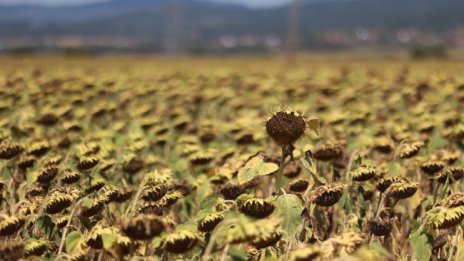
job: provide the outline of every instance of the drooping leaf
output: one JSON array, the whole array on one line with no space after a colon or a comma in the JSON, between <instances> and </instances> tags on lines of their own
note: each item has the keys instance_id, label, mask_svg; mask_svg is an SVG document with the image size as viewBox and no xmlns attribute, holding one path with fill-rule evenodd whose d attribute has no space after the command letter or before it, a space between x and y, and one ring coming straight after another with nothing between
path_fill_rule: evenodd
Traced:
<instances>
[{"instance_id":1,"label":"drooping leaf","mask_svg":"<svg viewBox=\"0 0 464 261\"><path fill-rule=\"evenodd\" d=\"M306 123L309 129L312 130L318 137L320 134L320 120L317 118L310 118L306 120Z\"/></svg>"},{"instance_id":2,"label":"drooping leaf","mask_svg":"<svg viewBox=\"0 0 464 261\"><path fill-rule=\"evenodd\" d=\"M104 248L107 249L111 248L116 241L117 239L117 235L115 234L102 234L101 237L102 237L103 245Z\"/></svg>"},{"instance_id":3,"label":"drooping leaf","mask_svg":"<svg viewBox=\"0 0 464 261\"><path fill-rule=\"evenodd\" d=\"M430 258L432 254L432 248L433 240L431 236L423 232L418 231L414 231L409 237L409 241L411 245L415 259L419 261L429 261Z\"/></svg>"},{"instance_id":4,"label":"drooping leaf","mask_svg":"<svg viewBox=\"0 0 464 261\"><path fill-rule=\"evenodd\" d=\"M65 242L66 244L66 252L70 254L74 253L74 252L80 243L81 237L80 233L77 231L73 231L67 235Z\"/></svg>"},{"instance_id":5,"label":"drooping leaf","mask_svg":"<svg viewBox=\"0 0 464 261\"><path fill-rule=\"evenodd\" d=\"M297 231L297 229L301 223L302 219L301 218L301 214L304 208L302 204L300 199L295 195L291 194L286 194L279 196L276 200L276 214L281 220L280 227L286 232L283 238L290 238L294 236Z\"/></svg>"},{"instance_id":6,"label":"drooping leaf","mask_svg":"<svg viewBox=\"0 0 464 261\"><path fill-rule=\"evenodd\" d=\"M265 162L261 154L257 154L246 161L246 163L239 169L237 177L240 185L252 180L256 177L261 176L268 175L273 173L279 169L278 165L274 163Z\"/></svg>"}]
</instances>

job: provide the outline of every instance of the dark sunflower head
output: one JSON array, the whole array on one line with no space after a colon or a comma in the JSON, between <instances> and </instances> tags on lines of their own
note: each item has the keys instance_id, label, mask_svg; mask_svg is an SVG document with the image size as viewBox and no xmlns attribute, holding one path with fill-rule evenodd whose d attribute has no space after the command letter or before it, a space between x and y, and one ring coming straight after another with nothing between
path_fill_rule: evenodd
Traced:
<instances>
[{"instance_id":1,"label":"dark sunflower head","mask_svg":"<svg viewBox=\"0 0 464 261\"><path fill-rule=\"evenodd\" d=\"M260 249L267 248L267 247L275 245L278 241L279 242L282 237L282 232L278 231L276 232L260 236L255 239L251 242L252 245L258 249Z\"/></svg>"},{"instance_id":2,"label":"dark sunflower head","mask_svg":"<svg viewBox=\"0 0 464 261\"><path fill-rule=\"evenodd\" d=\"M240 212L244 213L245 215L257 218L264 218L268 216L273 212L275 208L274 204L265 199L253 198L251 199L245 200L244 202L239 204L239 208Z\"/></svg>"},{"instance_id":3,"label":"dark sunflower head","mask_svg":"<svg viewBox=\"0 0 464 261\"><path fill-rule=\"evenodd\" d=\"M59 168L56 166L44 166L38 170L37 177L37 181L40 183L46 184L53 180L56 176L58 174Z\"/></svg>"},{"instance_id":4,"label":"dark sunflower head","mask_svg":"<svg viewBox=\"0 0 464 261\"><path fill-rule=\"evenodd\" d=\"M167 194L162 198L160 203L168 207L176 203L179 199L183 198L183 194L178 191L172 191Z\"/></svg>"},{"instance_id":5,"label":"dark sunflower head","mask_svg":"<svg viewBox=\"0 0 464 261\"><path fill-rule=\"evenodd\" d=\"M204 232L209 232L213 230L224 218L224 215L221 213L211 213L198 222L197 227L199 231Z\"/></svg>"},{"instance_id":6,"label":"dark sunflower head","mask_svg":"<svg viewBox=\"0 0 464 261\"><path fill-rule=\"evenodd\" d=\"M49 151L51 147L49 143L45 141L37 141L33 142L27 146L27 154L32 155L36 157L40 157L44 155Z\"/></svg>"},{"instance_id":7,"label":"dark sunflower head","mask_svg":"<svg viewBox=\"0 0 464 261\"><path fill-rule=\"evenodd\" d=\"M137 213L142 214L151 214L159 216L164 216L166 213L168 209L163 205L159 203L151 202L143 202L138 206L137 211Z\"/></svg>"},{"instance_id":8,"label":"dark sunflower head","mask_svg":"<svg viewBox=\"0 0 464 261\"><path fill-rule=\"evenodd\" d=\"M97 178L97 179L92 180L91 184L87 187L85 188L85 192L87 193L91 193L99 190L103 187L105 186L106 182L105 180L101 178Z\"/></svg>"},{"instance_id":9,"label":"dark sunflower head","mask_svg":"<svg viewBox=\"0 0 464 261\"><path fill-rule=\"evenodd\" d=\"M24 251L24 255L27 257L32 256L42 256L46 251L50 249L50 244L48 241L42 240L36 240L29 242L25 247Z\"/></svg>"},{"instance_id":10,"label":"dark sunflower head","mask_svg":"<svg viewBox=\"0 0 464 261\"><path fill-rule=\"evenodd\" d=\"M206 165L213 161L214 159L215 154L211 151L206 150L204 151L198 151L191 154L188 157L189 162L194 166L199 166Z\"/></svg>"},{"instance_id":11,"label":"dark sunflower head","mask_svg":"<svg viewBox=\"0 0 464 261\"><path fill-rule=\"evenodd\" d=\"M193 232L189 231L179 231L181 232L176 232L168 235L164 237L163 242L164 249L168 252L172 253L179 254L185 253L191 250L199 243L199 239L197 235Z\"/></svg>"},{"instance_id":12,"label":"dark sunflower head","mask_svg":"<svg viewBox=\"0 0 464 261\"><path fill-rule=\"evenodd\" d=\"M72 184L77 182L80 180L81 176L82 175L77 172L73 171L69 169L65 169L67 170L64 170L59 179L60 179L61 183L66 184Z\"/></svg>"},{"instance_id":13,"label":"dark sunflower head","mask_svg":"<svg viewBox=\"0 0 464 261\"><path fill-rule=\"evenodd\" d=\"M291 161L287 166L285 166L283 174L288 178L293 178L297 177L300 173L301 171L301 167L295 161Z\"/></svg>"},{"instance_id":14,"label":"dark sunflower head","mask_svg":"<svg viewBox=\"0 0 464 261\"><path fill-rule=\"evenodd\" d=\"M427 219L430 226L437 229L448 229L456 226L460 224L464 219L464 206L461 206L452 208L440 207L436 207L428 211L425 215Z\"/></svg>"},{"instance_id":15,"label":"dark sunflower head","mask_svg":"<svg viewBox=\"0 0 464 261\"><path fill-rule=\"evenodd\" d=\"M403 145L402 143L398 149L398 153L399 157L403 159L407 159L411 158L415 156L419 153L420 149L425 146L425 143L424 142L419 140L420 141L416 141L404 142Z\"/></svg>"},{"instance_id":16,"label":"dark sunflower head","mask_svg":"<svg viewBox=\"0 0 464 261\"><path fill-rule=\"evenodd\" d=\"M128 220L124 225L122 230L129 238L137 240L148 240L160 234L165 230L165 225L162 219L155 215L151 215L142 214L135 216Z\"/></svg>"},{"instance_id":17,"label":"dark sunflower head","mask_svg":"<svg viewBox=\"0 0 464 261\"><path fill-rule=\"evenodd\" d=\"M80 171L85 171L91 169L96 166L99 163L100 159L94 156L86 156L80 159L79 160L77 164L77 169Z\"/></svg>"},{"instance_id":18,"label":"dark sunflower head","mask_svg":"<svg viewBox=\"0 0 464 261\"><path fill-rule=\"evenodd\" d=\"M123 166L123 170L128 173L131 174L135 174L140 171L145 167L145 163L142 159L138 158L135 156L130 156L124 161Z\"/></svg>"},{"instance_id":19,"label":"dark sunflower head","mask_svg":"<svg viewBox=\"0 0 464 261\"><path fill-rule=\"evenodd\" d=\"M287 145L292 144L299 138L303 135L306 128L306 123L303 117L297 113L292 111L281 111L274 114L266 123L266 132L277 144L282 145Z\"/></svg>"},{"instance_id":20,"label":"dark sunflower head","mask_svg":"<svg viewBox=\"0 0 464 261\"><path fill-rule=\"evenodd\" d=\"M318 147L314 150L312 155L316 160L325 161L330 161L340 157L343 155L343 148L342 144L327 143Z\"/></svg>"},{"instance_id":21,"label":"dark sunflower head","mask_svg":"<svg viewBox=\"0 0 464 261\"><path fill-rule=\"evenodd\" d=\"M56 214L71 206L74 200L73 196L70 195L62 192L56 191L54 191L49 194L47 201L45 203L45 209L46 213L51 214Z\"/></svg>"},{"instance_id":22,"label":"dark sunflower head","mask_svg":"<svg viewBox=\"0 0 464 261\"><path fill-rule=\"evenodd\" d=\"M430 176L432 176L437 173L441 171L445 166L445 163L442 161L427 161L429 162L425 162L420 165L420 169L425 173Z\"/></svg>"},{"instance_id":23,"label":"dark sunflower head","mask_svg":"<svg viewBox=\"0 0 464 261\"><path fill-rule=\"evenodd\" d=\"M390 196L396 198L397 200L402 199L408 198L414 195L416 192L418 188L418 183L412 182L399 181L392 184L390 186L388 190L388 196Z\"/></svg>"},{"instance_id":24,"label":"dark sunflower head","mask_svg":"<svg viewBox=\"0 0 464 261\"><path fill-rule=\"evenodd\" d=\"M386 219L384 220L378 217L377 218L373 218L368 220L368 226L371 233L377 236L384 236L390 234L390 233L392 229L392 223L391 221Z\"/></svg>"},{"instance_id":25,"label":"dark sunflower head","mask_svg":"<svg viewBox=\"0 0 464 261\"><path fill-rule=\"evenodd\" d=\"M103 201L99 199L95 199L90 206L86 206L82 208L81 213L82 216L87 217L91 217L96 215L100 213L104 206L104 202Z\"/></svg>"},{"instance_id":26,"label":"dark sunflower head","mask_svg":"<svg viewBox=\"0 0 464 261\"><path fill-rule=\"evenodd\" d=\"M380 172L378 169L378 168L370 166L362 166L355 169L352 174L352 180L360 182L367 181L378 176L379 176Z\"/></svg>"},{"instance_id":27,"label":"dark sunflower head","mask_svg":"<svg viewBox=\"0 0 464 261\"><path fill-rule=\"evenodd\" d=\"M224 199L229 200L234 200L239 196L244 193L245 193L245 191L242 186L238 185L230 184L225 184L220 190L220 192L224 198Z\"/></svg>"},{"instance_id":28,"label":"dark sunflower head","mask_svg":"<svg viewBox=\"0 0 464 261\"><path fill-rule=\"evenodd\" d=\"M19 217L13 216L2 215L1 217L0 215L0 236L8 236L12 235L16 233L21 229L25 222L25 220L24 219Z\"/></svg>"},{"instance_id":29,"label":"dark sunflower head","mask_svg":"<svg viewBox=\"0 0 464 261\"><path fill-rule=\"evenodd\" d=\"M24 257L25 244L21 241L3 241L1 242L0 243L0 260L9 261L15 261L19 260Z\"/></svg>"},{"instance_id":30,"label":"dark sunflower head","mask_svg":"<svg viewBox=\"0 0 464 261\"><path fill-rule=\"evenodd\" d=\"M373 149L374 148L377 151L381 153L387 154L391 153L394 149L394 145L393 141L389 138L385 136L381 136L376 138L375 137Z\"/></svg>"},{"instance_id":31,"label":"dark sunflower head","mask_svg":"<svg viewBox=\"0 0 464 261\"><path fill-rule=\"evenodd\" d=\"M464 206L464 194L460 192L456 192L454 193L447 197L449 198L444 199L442 205L448 208L453 208L457 207Z\"/></svg>"},{"instance_id":32,"label":"dark sunflower head","mask_svg":"<svg viewBox=\"0 0 464 261\"><path fill-rule=\"evenodd\" d=\"M100 193L101 192L99 196L100 200L106 204L108 204L117 200L120 195L120 192L116 186L112 185L106 185L101 189Z\"/></svg>"},{"instance_id":33,"label":"dark sunflower head","mask_svg":"<svg viewBox=\"0 0 464 261\"><path fill-rule=\"evenodd\" d=\"M43 125L46 126L52 126L56 124L59 120L58 116L51 112L47 112L43 114L37 119L37 121L38 123Z\"/></svg>"},{"instance_id":34,"label":"dark sunflower head","mask_svg":"<svg viewBox=\"0 0 464 261\"><path fill-rule=\"evenodd\" d=\"M143 200L148 201L154 202L159 200L166 195L166 194L168 190L167 186L163 184L158 184L153 186L149 185L145 186L141 196Z\"/></svg>"},{"instance_id":35,"label":"dark sunflower head","mask_svg":"<svg viewBox=\"0 0 464 261\"><path fill-rule=\"evenodd\" d=\"M289 260L294 261L314 261L321 256L321 251L311 246L310 246L302 248L291 251Z\"/></svg>"},{"instance_id":36,"label":"dark sunflower head","mask_svg":"<svg viewBox=\"0 0 464 261\"><path fill-rule=\"evenodd\" d=\"M17 165L20 169L25 170L26 170L34 166L35 162L37 161L35 157L34 156L26 155L27 156L23 156L18 160Z\"/></svg>"},{"instance_id":37,"label":"dark sunflower head","mask_svg":"<svg viewBox=\"0 0 464 261\"><path fill-rule=\"evenodd\" d=\"M312 201L316 204L320 206L323 206L328 207L333 205L337 203L340 199L343 193L344 186L343 184L335 183L336 184L324 185L320 186L316 188L312 195Z\"/></svg>"},{"instance_id":38,"label":"dark sunflower head","mask_svg":"<svg viewBox=\"0 0 464 261\"><path fill-rule=\"evenodd\" d=\"M299 193L304 192L306 191L309 185L309 181L307 180L302 179L298 179L293 181L289 184L289 190L293 192Z\"/></svg>"},{"instance_id":39,"label":"dark sunflower head","mask_svg":"<svg viewBox=\"0 0 464 261\"><path fill-rule=\"evenodd\" d=\"M14 143L1 143L0 146L0 159L3 159L8 160L13 158L19 155L24 149L20 144Z\"/></svg>"},{"instance_id":40,"label":"dark sunflower head","mask_svg":"<svg viewBox=\"0 0 464 261\"><path fill-rule=\"evenodd\" d=\"M437 178L438 182L445 184L448 180L449 184L450 184L463 178L464 176L464 168L460 167L447 167L449 168L445 168L438 173Z\"/></svg>"},{"instance_id":41,"label":"dark sunflower head","mask_svg":"<svg viewBox=\"0 0 464 261\"><path fill-rule=\"evenodd\" d=\"M380 179L377 184L377 190L380 190L378 191L383 192L387 190L390 186L392 184L395 182L401 180L397 177L391 176L389 176Z\"/></svg>"}]
</instances>

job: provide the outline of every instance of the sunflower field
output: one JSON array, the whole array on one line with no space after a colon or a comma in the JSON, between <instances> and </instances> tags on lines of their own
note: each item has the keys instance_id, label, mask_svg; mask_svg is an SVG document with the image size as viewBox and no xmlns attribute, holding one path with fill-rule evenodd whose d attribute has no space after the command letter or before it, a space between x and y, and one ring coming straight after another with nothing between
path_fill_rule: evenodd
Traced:
<instances>
[{"instance_id":1,"label":"sunflower field","mask_svg":"<svg viewBox=\"0 0 464 261\"><path fill-rule=\"evenodd\" d=\"M0 260L195 260L306 261L345 260L464 261L464 114L464 76L459 62L436 62L410 63L371 61L305 61L294 67L288 67L277 59L260 58L203 58L155 59L149 58L53 59L39 58L26 60L1 58L0 70Z\"/></svg>"}]
</instances>

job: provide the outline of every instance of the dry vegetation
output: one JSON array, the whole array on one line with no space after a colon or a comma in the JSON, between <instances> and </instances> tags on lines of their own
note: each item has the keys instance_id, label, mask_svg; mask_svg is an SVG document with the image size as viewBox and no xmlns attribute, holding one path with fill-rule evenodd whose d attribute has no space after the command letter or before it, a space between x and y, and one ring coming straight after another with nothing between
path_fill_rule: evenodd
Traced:
<instances>
[{"instance_id":1,"label":"dry vegetation","mask_svg":"<svg viewBox=\"0 0 464 261\"><path fill-rule=\"evenodd\" d=\"M37 59L24 61L3 59L0 64L0 172L1 179L0 260L232 260L437 260L464 261L463 221L464 217L463 169L464 135L464 78L458 62L410 64L374 61L350 62L343 66L336 61L302 62L298 68L287 69L275 59L218 59L164 60L113 58L88 60Z\"/></svg>"}]
</instances>

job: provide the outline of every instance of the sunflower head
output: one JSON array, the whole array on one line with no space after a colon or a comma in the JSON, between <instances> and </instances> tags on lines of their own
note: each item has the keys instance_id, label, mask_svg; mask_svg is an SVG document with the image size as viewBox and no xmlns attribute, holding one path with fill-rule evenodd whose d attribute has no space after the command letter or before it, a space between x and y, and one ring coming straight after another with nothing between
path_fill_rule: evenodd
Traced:
<instances>
[{"instance_id":1,"label":"sunflower head","mask_svg":"<svg viewBox=\"0 0 464 261\"><path fill-rule=\"evenodd\" d=\"M288 110L280 111L274 114L270 117L266 123L266 132L277 144L282 145L288 145L292 144L299 138L303 135L306 128L306 123L304 119L301 115L296 112Z\"/></svg>"}]
</instances>

